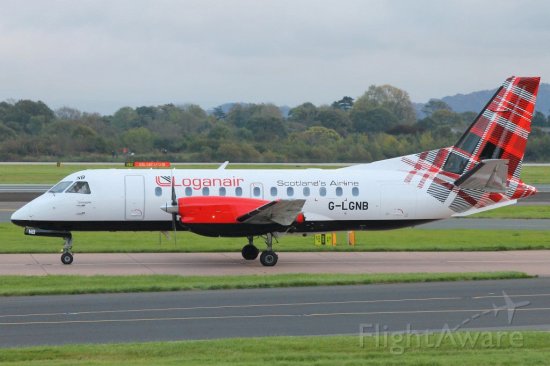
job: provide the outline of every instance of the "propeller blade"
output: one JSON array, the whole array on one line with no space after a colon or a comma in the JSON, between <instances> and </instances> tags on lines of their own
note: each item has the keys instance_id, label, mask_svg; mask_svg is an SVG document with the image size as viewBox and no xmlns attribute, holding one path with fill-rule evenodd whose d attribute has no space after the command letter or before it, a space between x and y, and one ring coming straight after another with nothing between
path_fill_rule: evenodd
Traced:
<instances>
[{"instance_id":1,"label":"propeller blade","mask_svg":"<svg viewBox=\"0 0 550 366\"><path fill-rule=\"evenodd\" d=\"M178 205L175 188L175 177L174 170L172 170L171 185L171 189L172 207L177 207ZM176 236L177 230L177 221L176 223L178 211L177 209L175 212L172 212L172 226L174 233L174 243L176 246L177 242L177 238Z\"/></svg>"},{"instance_id":2,"label":"propeller blade","mask_svg":"<svg viewBox=\"0 0 550 366\"><path fill-rule=\"evenodd\" d=\"M171 183L171 190L172 206L177 206L177 201L175 189L175 177L174 172L172 172Z\"/></svg>"}]
</instances>

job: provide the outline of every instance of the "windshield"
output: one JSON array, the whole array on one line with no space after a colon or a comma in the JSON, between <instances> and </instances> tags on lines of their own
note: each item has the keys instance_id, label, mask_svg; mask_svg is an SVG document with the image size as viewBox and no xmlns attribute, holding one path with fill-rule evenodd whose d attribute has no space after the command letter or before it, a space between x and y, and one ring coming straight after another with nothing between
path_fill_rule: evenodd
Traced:
<instances>
[{"instance_id":1,"label":"windshield","mask_svg":"<svg viewBox=\"0 0 550 366\"><path fill-rule=\"evenodd\" d=\"M88 183L84 181L77 181L65 192L68 193L72 193L91 194L90 189Z\"/></svg>"},{"instance_id":2,"label":"windshield","mask_svg":"<svg viewBox=\"0 0 550 366\"><path fill-rule=\"evenodd\" d=\"M63 181L61 182L60 182L50 189L48 192L53 193L60 193L64 191L72 182L73 181Z\"/></svg>"}]
</instances>

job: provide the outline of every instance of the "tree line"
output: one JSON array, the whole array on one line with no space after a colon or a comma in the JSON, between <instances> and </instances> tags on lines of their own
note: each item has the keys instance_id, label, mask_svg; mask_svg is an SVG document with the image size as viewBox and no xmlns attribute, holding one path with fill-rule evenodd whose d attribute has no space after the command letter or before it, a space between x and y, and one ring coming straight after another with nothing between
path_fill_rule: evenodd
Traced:
<instances>
[{"instance_id":1,"label":"tree line","mask_svg":"<svg viewBox=\"0 0 550 366\"><path fill-rule=\"evenodd\" d=\"M431 99L422 109L424 117L419 119L407 93L391 85L373 86L357 99L345 96L329 105L317 106L308 102L295 106L285 115L274 104L236 104L226 111L220 106L209 112L194 104L182 105L167 104L158 106L122 107L112 115L84 113L72 108L64 107L54 111L41 101L22 100L0 102L0 161L27 161L46 160L91 161L160 160L187 162L231 161L236 162L367 162L452 145L476 117L474 112L457 113L441 100ZM550 161L550 116L537 112L533 120L533 128L526 154L527 161Z\"/></svg>"}]
</instances>

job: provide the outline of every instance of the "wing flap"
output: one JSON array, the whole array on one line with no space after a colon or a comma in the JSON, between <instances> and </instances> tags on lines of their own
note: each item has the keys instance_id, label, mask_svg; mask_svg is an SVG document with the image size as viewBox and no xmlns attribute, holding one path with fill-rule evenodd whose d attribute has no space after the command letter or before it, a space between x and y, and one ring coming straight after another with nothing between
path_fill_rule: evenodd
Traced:
<instances>
[{"instance_id":1,"label":"wing flap","mask_svg":"<svg viewBox=\"0 0 550 366\"><path fill-rule=\"evenodd\" d=\"M301 212L306 201L302 199L297 199L295 200L284 200L272 201L237 218L237 221L241 223L256 224L269 224L276 223L285 226L290 226L296 219L296 218Z\"/></svg>"}]
</instances>

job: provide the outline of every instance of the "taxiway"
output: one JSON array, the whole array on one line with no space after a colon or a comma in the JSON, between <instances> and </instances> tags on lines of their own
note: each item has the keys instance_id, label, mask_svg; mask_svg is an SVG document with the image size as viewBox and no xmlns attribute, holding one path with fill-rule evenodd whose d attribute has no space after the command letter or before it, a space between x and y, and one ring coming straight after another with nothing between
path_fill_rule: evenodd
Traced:
<instances>
[{"instance_id":1,"label":"taxiway","mask_svg":"<svg viewBox=\"0 0 550 366\"><path fill-rule=\"evenodd\" d=\"M435 331L476 329L483 330L550 329L550 278L521 280L457 282L298 288L126 294L16 297L0 299L0 347L77 343L93 343L163 341L243 337L357 334L364 335L378 332ZM514 302L518 308L506 306L506 299Z\"/></svg>"}]
</instances>

